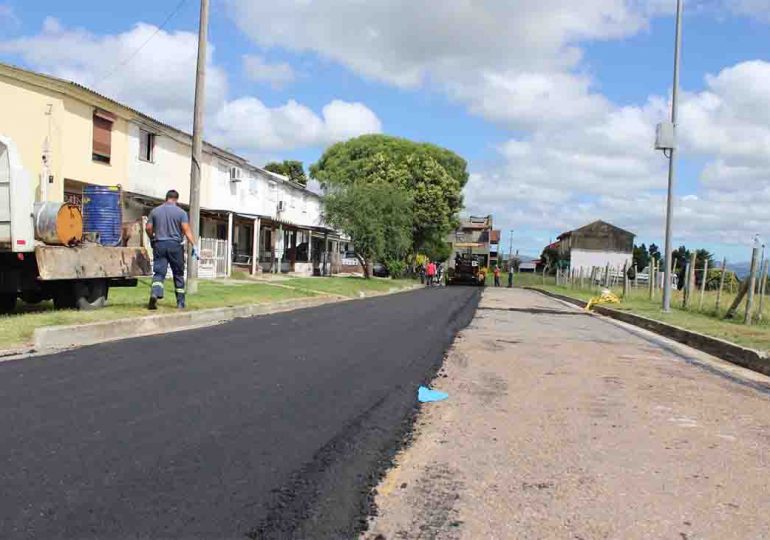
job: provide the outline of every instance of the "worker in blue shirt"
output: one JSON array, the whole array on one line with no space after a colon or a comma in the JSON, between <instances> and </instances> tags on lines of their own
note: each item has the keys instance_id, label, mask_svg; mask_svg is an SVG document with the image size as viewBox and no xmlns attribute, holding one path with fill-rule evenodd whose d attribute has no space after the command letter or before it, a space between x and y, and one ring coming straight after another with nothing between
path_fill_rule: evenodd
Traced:
<instances>
[{"instance_id":1,"label":"worker in blue shirt","mask_svg":"<svg viewBox=\"0 0 770 540\"><path fill-rule=\"evenodd\" d=\"M190 227L187 213L178 206L179 193L174 189L167 191L165 203L153 209L150 213L146 227L146 231L152 241L153 253L153 277L148 308L156 311L158 300L164 297L164 280L170 264L174 281L177 304L177 308L185 309L185 290L184 271L185 267L183 237L191 244L193 257L197 259L199 255Z\"/></svg>"}]
</instances>

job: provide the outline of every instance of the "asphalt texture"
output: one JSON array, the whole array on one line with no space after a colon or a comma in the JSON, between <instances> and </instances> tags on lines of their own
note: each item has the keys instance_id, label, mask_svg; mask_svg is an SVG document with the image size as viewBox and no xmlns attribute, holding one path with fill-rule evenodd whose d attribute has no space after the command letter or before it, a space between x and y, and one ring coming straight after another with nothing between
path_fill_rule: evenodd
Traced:
<instances>
[{"instance_id":1,"label":"asphalt texture","mask_svg":"<svg viewBox=\"0 0 770 540\"><path fill-rule=\"evenodd\" d=\"M411 292L232 322L215 327L111 343L48 356L0 363L0 431L3 440L0 455L0 538L351 538L362 529L371 506L371 492L409 432L416 409L417 386L432 379L457 331L470 322L481 295L475 288L449 288Z\"/></svg>"}]
</instances>

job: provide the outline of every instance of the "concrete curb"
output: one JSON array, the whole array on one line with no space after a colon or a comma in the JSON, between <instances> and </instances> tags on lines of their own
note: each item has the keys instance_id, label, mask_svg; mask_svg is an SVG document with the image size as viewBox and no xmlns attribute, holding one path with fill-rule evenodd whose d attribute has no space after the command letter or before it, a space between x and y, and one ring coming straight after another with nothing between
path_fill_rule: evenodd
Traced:
<instances>
[{"instance_id":1,"label":"concrete curb","mask_svg":"<svg viewBox=\"0 0 770 540\"><path fill-rule=\"evenodd\" d=\"M110 320L102 322L77 325L53 326L38 328L33 333L33 350L18 351L22 354L26 352L46 353L112 341L193 329L219 324L236 319L268 315L325 305L412 291L414 287L373 294L351 298L335 295L288 300L265 304L258 304L190 311L180 313Z\"/></svg>"},{"instance_id":2,"label":"concrete curb","mask_svg":"<svg viewBox=\"0 0 770 540\"><path fill-rule=\"evenodd\" d=\"M609 308L604 306L594 306L593 310L599 314L642 328L722 359L734 364L770 376L770 357L767 353L738 345L728 341L706 335L642 316ZM570 297L534 287L526 288L580 307L585 307L586 302Z\"/></svg>"}]
</instances>

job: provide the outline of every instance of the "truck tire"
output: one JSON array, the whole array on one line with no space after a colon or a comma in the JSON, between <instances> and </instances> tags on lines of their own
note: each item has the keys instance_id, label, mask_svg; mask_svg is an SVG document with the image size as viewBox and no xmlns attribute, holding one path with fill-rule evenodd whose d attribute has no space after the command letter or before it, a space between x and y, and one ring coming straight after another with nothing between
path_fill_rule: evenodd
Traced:
<instances>
[{"instance_id":1,"label":"truck tire","mask_svg":"<svg viewBox=\"0 0 770 540\"><path fill-rule=\"evenodd\" d=\"M59 310L66 309L76 309L75 287L75 283L71 282L64 282L57 285L53 292L53 301L55 309Z\"/></svg>"},{"instance_id":2,"label":"truck tire","mask_svg":"<svg viewBox=\"0 0 770 540\"><path fill-rule=\"evenodd\" d=\"M108 283L106 279L91 279L78 282L75 287L76 308L80 310L91 310L103 308L106 304L108 295Z\"/></svg>"},{"instance_id":3,"label":"truck tire","mask_svg":"<svg viewBox=\"0 0 770 540\"><path fill-rule=\"evenodd\" d=\"M32 291L23 291L21 294L21 298L24 303L34 305L40 303L46 299L45 293L38 291L34 290Z\"/></svg>"},{"instance_id":4,"label":"truck tire","mask_svg":"<svg viewBox=\"0 0 770 540\"><path fill-rule=\"evenodd\" d=\"M106 279L90 279L71 282L65 282L60 284L54 292L54 305L56 309L65 309L92 310L101 308L105 306L108 294L108 284Z\"/></svg>"},{"instance_id":5,"label":"truck tire","mask_svg":"<svg viewBox=\"0 0 770 540\"><path fill-rule=\"evenodd\" d=\"M12 293L2 293L0 296L0 314L8 314L13 312L15 308L17 299L16 294Z\"/></svg>"}]
</instances>

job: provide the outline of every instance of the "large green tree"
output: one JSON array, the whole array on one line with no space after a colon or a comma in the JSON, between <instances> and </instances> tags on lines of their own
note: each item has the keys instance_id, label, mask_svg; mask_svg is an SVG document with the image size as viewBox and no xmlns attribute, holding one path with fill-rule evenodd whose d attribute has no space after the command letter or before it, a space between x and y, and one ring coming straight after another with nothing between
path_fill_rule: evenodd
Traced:
<instances>
[{"instance_id":1,"label":"large green tree","mask_svg":"<svg viewBox=\"0 0 770 540\"><path fill-rule=\"evenodd\" d=\"M650 254L645 244L643 243L640 245L634 245L633 250L633 264L636 269L640 272L644 270L648 266L650 259Z\"/></svg>"},{"instance_id":2,"label":"large green tree","mask_svg":"<svg viewBox=\"0 0 770 540\"><path fill-rule=\"evenodd\" d=\"M327 222L349 236L362 265L367 279L371 274L371 263L381 260L396 275L403 266L403 262L411 245L412 202L408 194L385 183L362 183L334 188L327 195L325 201L325 218Z\"/></svg>"},{"instance_id":3,"label":"large green tree","mask_svg":"<svg viewBox=\"0 0 770 540\"><path fill-rule=\"evenodd\" d=\"M287 177L291 180L306 187L308 179L305 172L303 164L301 161L291 160L285 160L281 162L273 162L267 163L264 167L264 169Z\"/></svg>"},{"instance_id":4,"label":"large green tree","mask_svg":"<svg viewBox=\"0 0 770 540\"><path fill-rule=\"evenodd\" d=\"M402 190L412 201L412 250L437 253L445 251L443 246L447 235L457 224L457 216L462 207L462 190L468 179L467 164L464 159L449 150L427 143L419 143L400 138L382 135L364 135L329 147L318 162L310 167L310 174L327 189L368 184L384 184Z\"/></svg>"}]
</instances>

